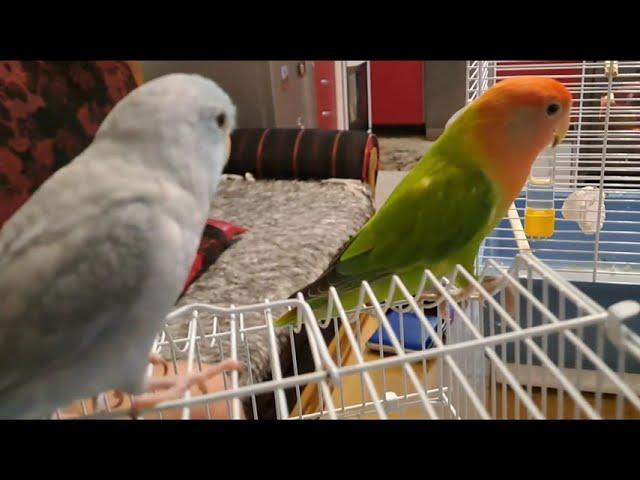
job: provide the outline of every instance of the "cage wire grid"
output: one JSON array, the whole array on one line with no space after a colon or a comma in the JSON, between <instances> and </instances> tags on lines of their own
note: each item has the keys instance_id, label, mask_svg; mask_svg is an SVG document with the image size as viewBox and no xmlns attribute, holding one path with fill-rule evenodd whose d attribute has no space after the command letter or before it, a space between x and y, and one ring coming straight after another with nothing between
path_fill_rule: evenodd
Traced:
<instances>
[{"instance_id":1,"label":"cage wire grid","mask_svg":"<svg viewBox=\"0 0 640 480\"><path fill-rule=\"evenodd\" d=\"M403 297L395 304L376 298L367 282L363 282L358 308L346 312L335 289L330 290L331 307L327 318L317 320L303 297L230 308L198 304L185 306L168 315L167 322L186 316L192 319L187 337L174 339L164 330L153 345L156 352L169 348L175 372L179 359L186 359L189 371L201 370L198 348L229 342L229 355L251 366L247 345L251 333L266 332L270 341L271 380L253 382L249 367L242 383L238 371L225 375L225 388L205 394L190 394L139 413L139 418L162 418L170 411L179 412L179 418L190 419L194 408L205 408L202 418L213 418L211 405L224 405L230 419L257 418L256 397L261 394L273 395L278 419L315 419L422 418L426 419L557 418L640 418L639 376L624 372L629 361L640 361L640 339L624 323L640 312L640 303L623 301L605 310L533 255L526 253L517 255L509 269L490 259L477 279L459 265L454 273L468 279L472 288L464 295L452 286L437 280L430 270L425 270L420 290L413 296L398 277L394 277L386 299ZM281 307L298 308L298 325L285 327L291 336L297 331L307 335L314 364L313 372L284 376L279 357L272 312ZM419 320L422 349L408 350L405 345L402 317L412 314ZM81 402L83 418L126 418L127 409L115 409L103 398L102 410L92 411L86 401ZM372 320L375 328L382 327L389 338L392 356L367 344ZM257 312L261 314L265 323L246 328L242 317ZM326 344L320 329L335 329L337 346ZM199 321L204 311L214 315L216 321L207 330ZM399 330L391 325L385 311L394 309L400 317ZM285 389L295 389L296 405L292 409L285 399ZM437 307L437 322L429 322L424 308ZM614 365L604 360L604 348L616 350ZM594 349L588 346L584 339L590 332L598 338ZM435 282L436 293L423 294L428 281ZM426 346L426 338L432 339L431 349Z\"/></svg>"},{"instance_id":2,"label":"cage wire grid","mask_svg":"<svg viewBox=\"0 0 640 480\"><path fill-rule=\"evenodd\" d=\"M522 240L528 243L529 250L571 280L636 284L640 282L640 61L477 61L467 61L467 102L471 102L498 81L515 76L528 75L551 77L563 82L572 94L571 127L562 144L556 148L555 211L555 232L552 237L544 239L525 238L521 221L524 217L526 187L515 202L509 214L486 240L478 259L479 265L490 258L506 266L522 247ZM563 203L568 195L586 187L596 188L598 208L593 210L593 226L603 223L602 228L594 228L595 232L585 233L574 220L567 220L562 212ZM578 202L573 209L565 207L565 212L570 214L586 207Z\"/></svg>"}]
</instances>

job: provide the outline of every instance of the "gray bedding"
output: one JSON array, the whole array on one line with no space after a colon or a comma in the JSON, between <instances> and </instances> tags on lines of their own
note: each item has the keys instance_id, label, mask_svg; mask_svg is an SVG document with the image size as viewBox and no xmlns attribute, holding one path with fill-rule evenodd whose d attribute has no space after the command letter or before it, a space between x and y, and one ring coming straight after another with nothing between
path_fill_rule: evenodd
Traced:
<instances>
[{"instance_id":1,"label":"gray bedding","mask_svg":"<svg viewBox=\"0 0 640 480\"><path fill-rule=\"evenodd\" d=\"M234 176L222 180L209 218L233 222L248 229L241 239L225 250L215 263L192 285L178 303L179 306L199 302L223 306L248 304L286 298L316 279L327 267L332 259L350 237L357 232L372 214L374 208L369 187L358 181L332 179L323 181L255 180ZM271 373L266 334L255 334L247 336L254 382L269 378ZM186 334L188 319L170 327L173 334ZM204 361L217 361L221 352L202 350ZM245 316L245 326L265 320ZM286 331L282 331L278 340L281 346L286 340ZM248 377L245 372L241 383L246 383ZM211 320L204 317L204 324Z\"/></svg>"}]
</instances>

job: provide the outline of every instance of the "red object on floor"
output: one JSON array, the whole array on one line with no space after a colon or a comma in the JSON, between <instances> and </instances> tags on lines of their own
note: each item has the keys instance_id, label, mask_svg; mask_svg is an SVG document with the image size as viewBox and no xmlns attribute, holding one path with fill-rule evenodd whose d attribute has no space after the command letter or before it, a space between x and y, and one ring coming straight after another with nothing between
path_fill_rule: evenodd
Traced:
<instances>
[{"instance_id":1,"label":"red object on floor","mask_svg":"<svg viewBox=\"0 0 640 480\"><path fill-rule=\"evenodd\" d=\"M315 61L313 69L314 80L316 95L317 125L321 129L337 129L337 117L338 113L336 99L335 72L335 63L332 61Z\"/></svg>"},{"instance_id":2,"label":"red object on floor","mask_svg":"<svg viewBox=\"0 0 640 480\"><path fill-rule=\"evenodd\" d=\"M371 61L371 84L372 124L377 125L421 125L425 123L424 110L424 61Z\"/></svg>"},{"instance_id":3,"label":"red object on floor","mask_svg":"<svg viewBox=\"0 0 640 480\"><path fill-rule=\"evenodd\" d=\"M198 251L184 285L181 296L191 284L214 263L223 251L229 246L236 236L246 232L246 229L237 225L227 222L209 219L206 224Z\"/></svg>"}]
</instances>

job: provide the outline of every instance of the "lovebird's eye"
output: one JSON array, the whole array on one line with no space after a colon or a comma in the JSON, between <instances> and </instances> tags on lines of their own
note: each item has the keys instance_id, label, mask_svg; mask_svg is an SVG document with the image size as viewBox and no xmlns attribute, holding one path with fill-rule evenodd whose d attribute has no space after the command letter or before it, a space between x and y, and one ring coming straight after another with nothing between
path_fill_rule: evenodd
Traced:
<instances>
[{"instance_id":1,"label":"lovebird's eye","mask_svg":"<svg viewBox=\"0 0 640 480\"><path fill-rule=\"evenodd\" d=\"M546 114L550 117L551 117L557 114L560 110L560 105L557 103L552 103L547 106L546 110Z\"/></svg>"}]
</instances>

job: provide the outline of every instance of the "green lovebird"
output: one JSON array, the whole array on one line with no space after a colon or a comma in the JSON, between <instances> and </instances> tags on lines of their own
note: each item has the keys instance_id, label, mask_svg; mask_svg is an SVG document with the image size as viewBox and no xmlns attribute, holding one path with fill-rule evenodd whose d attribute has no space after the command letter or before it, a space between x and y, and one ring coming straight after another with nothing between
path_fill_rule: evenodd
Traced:
<instances>
[{"instance_id":1,"label":"green lovebird","mask_svg":"<svg viewBox=\"0 0 640 480\"><path fill-rule=\"evenodd\" d=\"M335 286L345 310L356 309L362 281L368 281L377 298L381 300L386 298L392 274L398 275L412 294L416 292L425 269L429 268L437 278L448 275L458 263L470 272L482 241L498 224L525 184L533 163L542 150L550 144L554 146L565 137L570 122L571 95L564 85L553 79L537 77L515 77L499 82L457 114L453 121L418 163L397 186L385 203L347 244L320 278L302 290L318 321L327 317L329 286ZM297 317L295 308L277 319L275 325L282 326L294 323ZM393 300L401 298L398 291Z\"/></svg>"}]
</instances>

